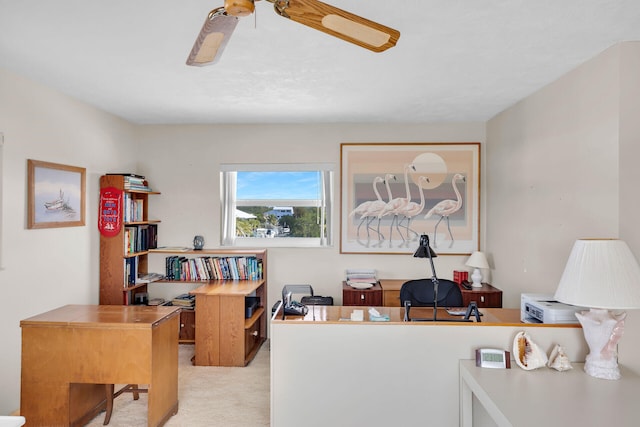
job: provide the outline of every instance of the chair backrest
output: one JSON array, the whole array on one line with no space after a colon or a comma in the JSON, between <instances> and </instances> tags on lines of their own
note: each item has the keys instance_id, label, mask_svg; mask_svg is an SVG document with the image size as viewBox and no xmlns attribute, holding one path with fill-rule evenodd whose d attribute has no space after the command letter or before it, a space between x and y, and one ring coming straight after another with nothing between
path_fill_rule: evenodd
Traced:
<instances>
[{"instance_id":1,"label":"chair backrest","mask_svg":"<svg viewBox=\"0 0 640 427\"><path fill-rule=\"evenodd\" d=\"M400 292L400 298L401 306L404 306L405 301L409 301L412 306L434 307L434 286L431 279L416 279L405 282L402 286ZM443 307L462 307L463 303L462 294L458 284L450 280L444 279L438 279L439 284L438 291L438 306Z\"/></svg>"},{"instance_id":2,"label":"chair backrest","mask_svg":"<svg viewBox=\"0 0 640 427\"><path fill-rule=\"evenodd\" d=\"M300 294L313 296L314 294L313 289L311 285L305 285L284 285L282 291L282 300L286 303L291 301L286 301L287 294L291 293L292 294Z\"/></svg>"}]
</instances>

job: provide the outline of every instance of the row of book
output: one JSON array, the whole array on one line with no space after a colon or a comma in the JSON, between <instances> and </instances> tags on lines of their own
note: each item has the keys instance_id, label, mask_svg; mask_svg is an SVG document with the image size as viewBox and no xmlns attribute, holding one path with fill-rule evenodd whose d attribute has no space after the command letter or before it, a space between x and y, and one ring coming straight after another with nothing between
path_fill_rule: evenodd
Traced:
<instances>
[{"instance_id":1,"label":"row of book","mask_svg":"<svg viewBox=\"0 0 640 427\"><path fill-rule=\"evenodd\" d=\"M124 270L125 271L124 278L124 286L125 288L129 286L135 285L138 281L138 257L124 258Z\"/></svg>"},{"instance_id":2,"label":"row of book","mask_svg":"<svg viewBox=\"0 0 640 427\"><path fill-rule=\"evenodd\" d=\"M132 253L143 252L148 250L157 248L157 224L144 224L142 225L134 225L126 226L124 230L124 247L125 253Z\"/></svg>"},{"instance_id":3,"label":"row of book","mask_svg":"<svg viewBox=\"0 0 640 427\"><path fill-rule=\"evenodd\" d=\"M184 256L170 256L165 259L166 271L167 280L195 281L206 280L259 280L263 278L263 270L262 261L256 257L249 256L219 257L206 256L193 258L188 258Z\"/></svg>"},{"instance_id":4,"label":"row of book","mask_svg":"<svg viewBox=\"0 0 640 427\"><path fill-rule=\"evenodd\" d=\"M123 218L124 222L134 222L143 221L144 205L144 200L132 197L131 193L124 193L123 202Z\"/></svg>"},{"instance_id":5,"label":"row of book","mask_svg":"<svg viewBox=\"0 0 640 427\"><path fill-rule=\"evenodd\" d=\"M466 271L454 270L453 273L453 281L457 283L458 284L462 284L462 282L468 281L468 272Z\"/></svg>"},{"instance_id":6,"label":"row of book","mask_svg":"<svg viewBox=\"0 0 640 427\"><path fill-rule=\"evenodd\" d=\"M188 308L192 308L195 307L195 295L191 295L187 293L176 296L171 301L171 302L173 306L179 306Z\"/></svg>"},{"instance_id":7,"label":"row of book","mask_svg":"<svg viewBox=\"0 0 640 427\"><path fill-rule=\"evenodd\" d=\"M143 176L124 175L124 189L128 190L145 191L151 191L150 186L149 188L148 183Z\"/></svg>"}]
</instances>

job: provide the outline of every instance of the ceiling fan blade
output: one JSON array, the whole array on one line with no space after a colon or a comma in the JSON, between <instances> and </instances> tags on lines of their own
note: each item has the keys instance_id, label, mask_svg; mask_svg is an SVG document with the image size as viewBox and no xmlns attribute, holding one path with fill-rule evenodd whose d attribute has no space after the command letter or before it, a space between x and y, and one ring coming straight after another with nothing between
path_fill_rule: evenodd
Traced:
<instances>
[{"instance_id":1,"label":"ceiling fan blade","mask_svg":"<svg viewBox=\"0 0 640 427\"><path fill-rule=\"evenodd\" d=\"M228 15L225 11L224 6L211 11L207 17L186 62L187 65L196 66L202 66L215 64L219 59L228 41L236 26L238 21L237 17Z\"/></svg>"},{"instance_id":2,"label":"ceiling fan blade","mask_svg":"<svg viewBox=\"0 0 640 427\"><path fill-rule=\"evenodd\" d=\"M284 17L368 49L378 53L396 45L401 33L394 29L385 26L316 0L274 0L274 7L277 13Z\"/></svg>"}]
</instances>

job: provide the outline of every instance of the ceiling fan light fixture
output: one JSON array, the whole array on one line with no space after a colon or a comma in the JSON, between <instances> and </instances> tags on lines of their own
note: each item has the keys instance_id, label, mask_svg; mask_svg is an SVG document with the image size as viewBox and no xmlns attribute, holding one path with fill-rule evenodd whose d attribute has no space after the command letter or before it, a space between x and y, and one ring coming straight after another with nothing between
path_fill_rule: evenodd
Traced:
<instances>
[{"instance_id":1,"label":"ceiling fan light fixture","mask_svg":"<svg viewBox=\"0 0 640 427\"><path fill-rule=\"evenodd\" d=\"M242 17L250 15L254 12L255 8L254 0L225 0L224 4L224 8L229 15L237 17Z\"/></svg>"},{"instance_id":2,"label":"ceiling fan light fixture","mask_svg":"<svg viewBox=\"0 0 640 427\"><path fill-rule=\"evenodd\" d=\"M322 25L328 29L360 41L374 47L379 48L387 43L390 39L390 35L374 28L350 20L338 15L331 14L323 17L321 21Z\"/></svg>"}]
</instances>

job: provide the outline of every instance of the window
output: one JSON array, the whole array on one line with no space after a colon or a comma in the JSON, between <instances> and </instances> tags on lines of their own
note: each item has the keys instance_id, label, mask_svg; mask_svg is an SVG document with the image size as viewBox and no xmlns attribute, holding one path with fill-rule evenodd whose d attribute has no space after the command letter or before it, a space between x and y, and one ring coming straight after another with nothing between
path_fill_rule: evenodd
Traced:
<instances>
[{"instance_id":1,"label":"window","mask_svg":"<svg viewBox=\"0 0 640 427\"><path fill-rule=\"evenodd\" d=\"M332 245L332 226L331 215L333 199L333 164L222 164L221 170L222 246L302 247L320 247Z\"/></svg>"}]
</instances>

